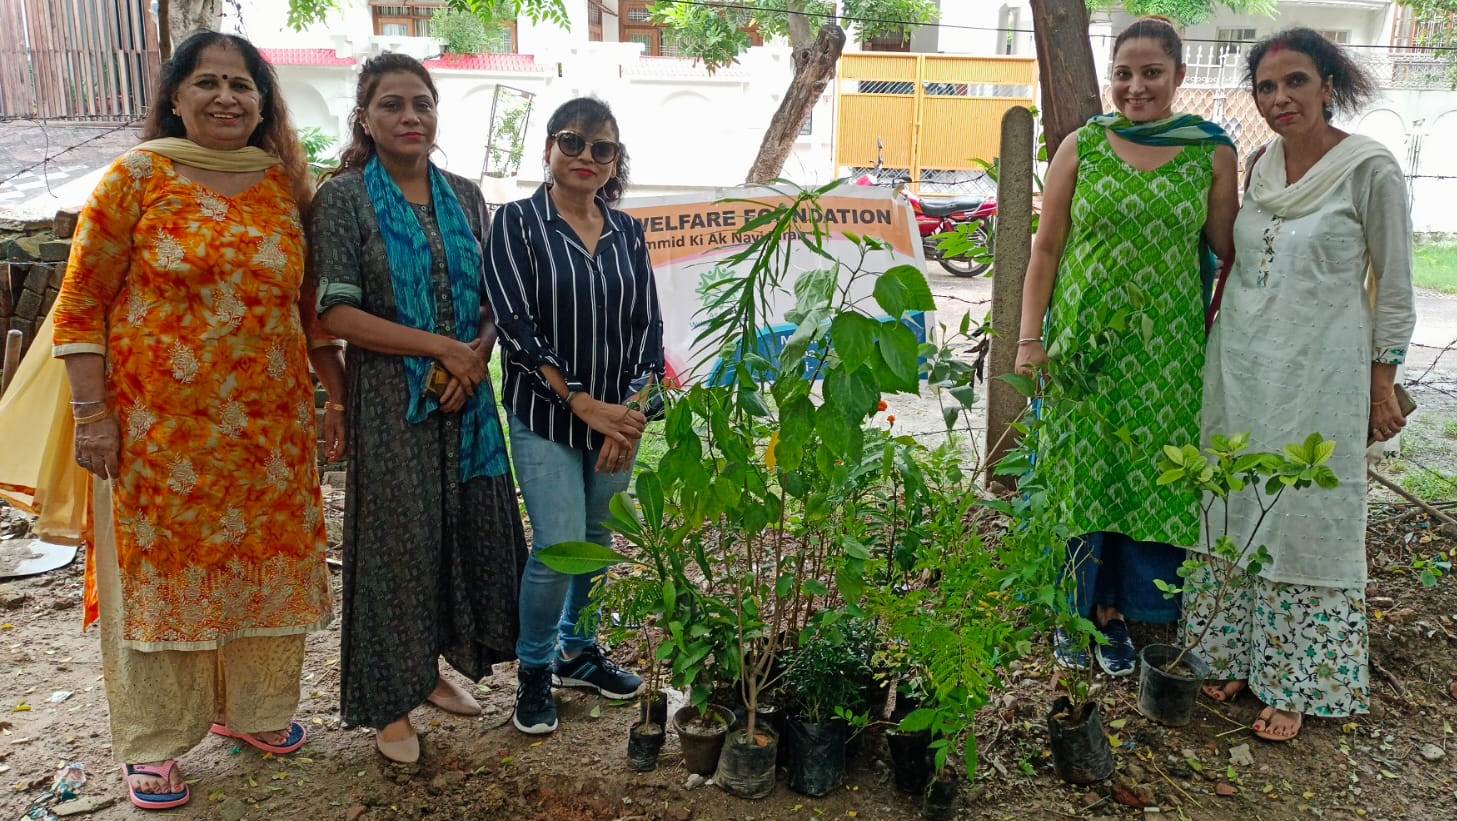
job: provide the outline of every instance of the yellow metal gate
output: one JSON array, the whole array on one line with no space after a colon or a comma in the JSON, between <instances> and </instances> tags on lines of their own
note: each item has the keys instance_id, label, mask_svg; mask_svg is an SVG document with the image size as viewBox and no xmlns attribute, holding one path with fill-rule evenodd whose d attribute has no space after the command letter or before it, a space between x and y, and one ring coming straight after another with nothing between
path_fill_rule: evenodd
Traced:
<instances>
[{"instance_id":1,"label":"yellow metal gate","mask_svg":"<svg viewBox=\"0 0 1457 821\"><path fill-rule=\"evenodd\" d=\"M837 82L836 164L840 170L874 167L877 157L877 140L884 144L884 168L906 171L914 183L945 183L981 168L978 160L990 161L998 155L1001 116L1012 106L1033 106L1038 72L1033 58L959 56L870 52L845 54L840 61Z\"/></svg>"}]
</instances>

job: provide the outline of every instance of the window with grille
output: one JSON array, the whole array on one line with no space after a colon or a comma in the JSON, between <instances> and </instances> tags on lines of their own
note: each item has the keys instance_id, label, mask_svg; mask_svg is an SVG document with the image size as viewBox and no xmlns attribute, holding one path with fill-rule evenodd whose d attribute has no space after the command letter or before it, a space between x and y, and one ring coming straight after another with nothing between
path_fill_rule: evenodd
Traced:
<instances>
[{"instance_id":1,"label":"window with grille","mask_svg":"<svg viewBox=\"0 0 1457 821\"><path fill-rule=\"evenodd\" d=\"M1342 45L1349 45L1351 32L1348 30L1318 30L1319 34L1330 42Z\"/></svg>"},{"instance_id":2,"label":"window with grille","mask_svg":"<svg viewBox=\"0 0 1457 821\"><path fill-rule=\"evenodd\" d=\"M1392 48L1415 53L1432 53L1428 47L1436 36L1446 28L1457 27L1457 13L1453 15L1443 22L1429 20L1424 22L1417 19L1411 8L1404 6L1397 6L1394 11L1391 44Z\"/></svg>"},{"instance_id":3,"label":"window with grille","mask_svg":"<svg viewBox=\"0 0 1457 821\"><path fill-rule=\"evenodd\" d=\"M1220 54L1237 53L1243 50L1245 46L1257 39L1257 30L1253 28L1221 28L1216 29L1216 38Z\"/></svg>"},{"instance_id":4,"label":"window with grille","mask_svg":"<svg viewBox=\"0 0 1457 821\"><path fill-rule=\"evenodd\" d=\"M431 20L435 13L446 5L445 0L432 1L407 5L389 5L371 2L370 8L374 31L377 35L388 36L429 36Z\"/></svg>"}]
</instances>

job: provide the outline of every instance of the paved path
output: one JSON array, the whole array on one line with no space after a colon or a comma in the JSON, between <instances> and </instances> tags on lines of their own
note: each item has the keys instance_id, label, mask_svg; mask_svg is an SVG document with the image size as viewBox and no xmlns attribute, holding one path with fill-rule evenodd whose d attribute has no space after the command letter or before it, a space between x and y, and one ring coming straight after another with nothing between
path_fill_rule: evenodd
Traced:
<instances>
[{"instance_id":1,"label":"paved path","mask_svg":"<svg viewBox=\"0 0 1457 821\"><path fill-rule=\"evenodd\" d=\"M52 217L57 209L82 205L101 171L115 158L139 141L139 132L134 128L115 129L111 126L68 125L60 126L25 120L0 122L0 191L0 218L36 219ZM48 157L55 157L51 162L41 162Z\"/></svg>"}]
</instances>

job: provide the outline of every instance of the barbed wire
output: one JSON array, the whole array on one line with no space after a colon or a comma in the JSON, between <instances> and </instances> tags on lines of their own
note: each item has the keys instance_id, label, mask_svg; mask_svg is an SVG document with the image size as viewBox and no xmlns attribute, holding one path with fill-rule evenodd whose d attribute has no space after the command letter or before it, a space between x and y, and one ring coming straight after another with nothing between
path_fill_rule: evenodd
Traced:
<instances>
[{"instance_id":1,"label":"barbed wire","mask_svg":"<svg viewBox=\"0 0 1457 821\"><path fill-rule=\"evenodd\" d=\"M35 169L46 165L69 152L122 130L134 127L142 122L145 118L139 117L125 123L108 129L96 135L69 146L53 155L49 155L38 161L0 180L1 186ZM49 153L49 132L43 122L40 126L48 139L45 152ZM49 178L45 181L49 192Z\"/></svg>"}]
</instances>

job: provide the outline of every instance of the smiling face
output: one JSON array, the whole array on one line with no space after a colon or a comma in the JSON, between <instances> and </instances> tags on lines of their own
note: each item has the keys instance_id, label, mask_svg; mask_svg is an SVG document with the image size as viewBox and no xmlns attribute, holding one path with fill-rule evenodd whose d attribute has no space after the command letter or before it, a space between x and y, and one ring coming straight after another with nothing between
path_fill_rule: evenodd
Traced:
<instances>
[{"instance_id":1,"label":"smiling face","mask_svg":"<svg viewBox=\"0 0 1457 821\"><path fill-rule=\"evenodd\" d=\"M422 78L409 71L394 71L381 76L372 96L360 119L367 133L374 141L378 152L385 158L405 162L428 157L434 147L438 122L435 96Z\"/></svg>"},{"instance_id":2,"label":"smiling face","mask_svg":"<svg viewBox=\"0 0 1457 821\"><path fill-rule=\"evenodd\" d=\"M1175 93L1184 80L1185 72L1166 51L1160 40L1144 37L1128 39L1118 50L1115 56L1110 92L1113 103L1120 113L1133 122L1152 122L1170 117Z\"/></svg>"},{"instance_id":3,"label":"smiling face","mask_svg":"<svg viewBox=\"0 0 1457 821\"><path fill-rule=\"evenodd\" d=\"M617 157L606 163L600 163L593 159L593 143L600 141L616 142L619 138L616 129L611 123L605 123L595 128L589 128L581 124L572 124L561 130L578 135L585 143L581 152L575 157L567 155L556 138L548 137L545 160L549 167L554 185L560 186L565 193L588 197L594 196L616 173Z\"/></svg>"},{"instance_id":4,"label":"smiling face","mask_svg":"<svg viewBox=\"0 0 1457 821\"><path fill-rule=\"evenodd\" d=\"M1322 78L1315 62L1310 56L1291 48L1273 49L1259 62L1254 79L1254 95L1258 109L1273 131L1287 139L1324 129L1328 124L1324 113L1334 97L1330 81Z\"/></svg>"},{"instance_id":5,"label":"smiling face","mask_svg":"<svg viewBox=\"0 0 1457 821\"><path fill-rule=\"evenodd\" d=\"M247 67L241 52L224 44L218 44L206 48L200 54L194 69L181 83L171 98L173 109L183 122L187 138L207 148L229 150L245 147L261 122L262 96Z\"/></svg>"}]
</instances>

